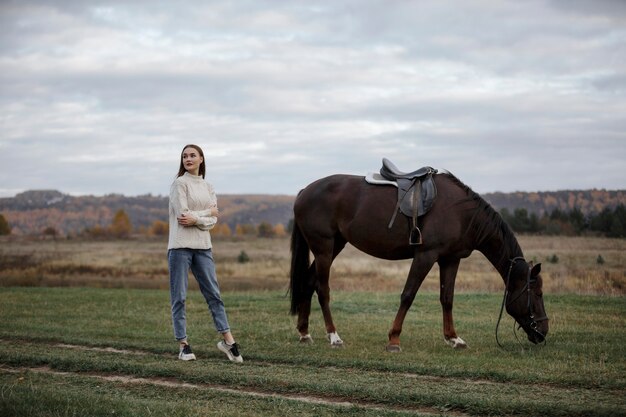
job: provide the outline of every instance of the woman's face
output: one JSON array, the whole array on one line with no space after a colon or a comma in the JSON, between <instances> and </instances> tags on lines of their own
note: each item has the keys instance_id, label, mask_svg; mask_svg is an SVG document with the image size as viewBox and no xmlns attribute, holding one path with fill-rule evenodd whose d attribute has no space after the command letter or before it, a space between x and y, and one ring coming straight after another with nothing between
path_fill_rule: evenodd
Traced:
<instances>
[{"instance_id":1,"label":"woman's face","mask_svg":"<svg viewBox=\"0 0 626 417\"><path fill-rule=\"evenodd\" d=\"M191 147L188 147L183 150L182 159L183 165L186 171L192 174L197 176L199 173L200 166L203 161L203 159L195 148Z\"/></svg>"}]
</instances>

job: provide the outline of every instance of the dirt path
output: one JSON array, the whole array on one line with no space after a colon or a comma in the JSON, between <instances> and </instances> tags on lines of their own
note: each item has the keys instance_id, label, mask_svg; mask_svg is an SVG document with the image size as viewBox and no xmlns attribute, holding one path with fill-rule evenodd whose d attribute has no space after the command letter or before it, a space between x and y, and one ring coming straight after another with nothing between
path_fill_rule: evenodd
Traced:
<instances>
[{"instance_id":1,"label":"dirt path","mask_svg":"<svg viewBox=\"0 0 626 417\"><path fill-rule=\"evenodd\" d=\"M266 390L254 389L249 387L236 389L226 386L211 384L194 384L181 381L175 378L151 378L135 377L131 375L87 372L75 372L57 371L47 366L35 367L10 367L0 364L0 372L15 373L33 372L68 377L78 376L97 379L115 383L132 384L144 384L186 389L209 390L228 394L264 398L272 398L295 401L306 403L337 407L348 408L354 407L366 410L393 411L408 413L414 412L420 415L435 416L447 415L458 417L464 417L469 415L457 411L443 410L431 407L418 407L382 406L378 404L361 401L350 401L343 397L322 396L314 395L277 393ZM61 343L51 343L40 341L25 340L24 342L64 349L142 356L155 355L155 353L141 350L91 346ZM444 380L444 378L405 373L400 375L404 377L431 380ZM160 354L165 357L172 357L172 354ZM9 342L0 338L0 343ZM290 366L285 363L280 366ZM14 339L9 343L15 343Z\"/></svg>"},{"instance_id":2,"label":"dirt path","mask_svg":"<svg viewBox=\"0 0 626 417\"><path fill-rule=\"evenodd\" d=\"M243 389L235 389L223 386L210 384L192 384L172 378L143 378L117 374L110 374L70 372L56 371L47 366L41 367L7 367L0 365L0 372L11 373L20 373L31 372L66 377L80 376L87 377L114 383L131 384L142 384L174 388L208 390L227 394L260 398L270 398L335 407L350 408L357 408L376 411L395 411L407 413L414 412L426 416L441 416L443 411L432 408L422 407L406 407L382 406L360 401L355 402L329 397L306 395L298 395L280 394L247 388ZM111 348L91 348L83 346L69 345L59 345L55 346L62 347L111 352L127 354L127 352ZM446 411L445 415L464 417L469 415L463 413Z\"/></svg>"}]
</instances>

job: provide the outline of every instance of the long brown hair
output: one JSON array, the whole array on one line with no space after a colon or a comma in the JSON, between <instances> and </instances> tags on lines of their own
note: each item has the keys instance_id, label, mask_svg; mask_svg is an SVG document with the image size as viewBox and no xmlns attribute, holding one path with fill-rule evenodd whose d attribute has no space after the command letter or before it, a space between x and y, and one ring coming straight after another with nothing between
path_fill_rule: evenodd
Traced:
<instances>
[{"instance_id":1,"label":"long brown hair","mask_svg":"<svg viewBox=\"0 0 626 417\"><path fill-rule=\"evenodd\" d=\"M189 144L184 146L181 152L179 172L177 174L177 178L185 174L186 170L184 166L182 157L185 149L190 147L195 149L199 154L203 160L199 168L199 175L203 178L205 178L205 172L206 170L204 154L201 148L197 145Z\"/></svg>"}]
</instances>

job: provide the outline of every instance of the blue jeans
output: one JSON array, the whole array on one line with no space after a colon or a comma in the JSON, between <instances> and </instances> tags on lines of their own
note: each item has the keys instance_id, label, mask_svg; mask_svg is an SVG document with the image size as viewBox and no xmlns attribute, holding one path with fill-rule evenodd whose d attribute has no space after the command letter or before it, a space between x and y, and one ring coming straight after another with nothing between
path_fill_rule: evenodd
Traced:
<instances>
[{"instance_id":1,"label":"blue jeans","mask_svg":"<svg viewBox=\"0 0 626 417\"><path fill-rule=\"evenodd\" d=\"M169 249L168 254L168 262L170 277L170 289L172 318L175 338L179 341L187 339L185 304L188 285L188 273L190 269L197 281L201 291L206 301L217 331L222 334L230 331L224 304L221 298L211 249Z\"/></svg>"}]
</instances>

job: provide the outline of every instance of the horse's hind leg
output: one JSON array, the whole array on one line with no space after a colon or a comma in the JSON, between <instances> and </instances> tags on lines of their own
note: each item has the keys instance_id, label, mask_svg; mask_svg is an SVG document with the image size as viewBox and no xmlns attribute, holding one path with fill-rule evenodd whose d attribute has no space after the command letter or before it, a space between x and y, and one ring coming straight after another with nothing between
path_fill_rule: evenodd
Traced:
<instances>
[{"instance_id":1,"label":"horse's hind leg","mask_svg":"<svg viewBox=\"0 0 626 417\"><path fill-rule=\"evenodd\" d=\"M315 290L312 281L314 280L315 268L315 260L310 267L308 276L309 282L309 289L306 296L301 302L297 311L298 315L297 328L300 334L300 343L312 343L313 339L309 333L309 320L311 308L311 302L312 296Z\"/></svg>"},{"instance_id":2,"label":"horse's hind leg","mask_svg":"<svg viewBox=\"0 0 626 417\"><path fill-rule=\"evenodd\" d=\"M332 240L325 241L324 244L317 247L310 247L315 257L315 270L317 282L317 287L318 299L324 319L328 339L332 347L343 347L343 342L337 333L336 328L333 322L332 315L330 309L330 290L329 283L330 269L332 262L345 245L345 241L338 237Z\"/></svg>"},{"instance_id":3,"label":"horse's hind leg","mask_svg":"<svg viewBox=\"0 0 626 417\"><path fill-rule=\"evenodd\" d=\"M455 281L460 261L460 259L448 259L444 260L439 260L440 272L440 301L443 313L443 330L445 342L450 346L457 349L468 347L464 340L457 336L454 325L452 312L453 308L453 302Z\"/></svg>"}]
</instances>

